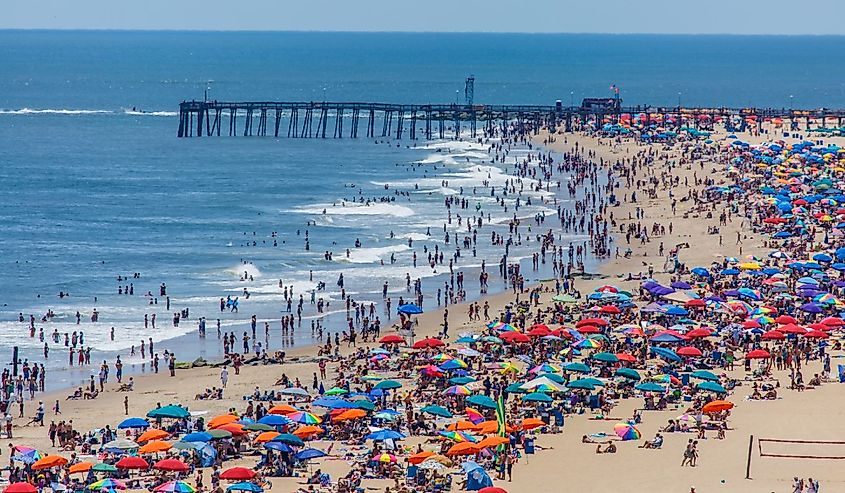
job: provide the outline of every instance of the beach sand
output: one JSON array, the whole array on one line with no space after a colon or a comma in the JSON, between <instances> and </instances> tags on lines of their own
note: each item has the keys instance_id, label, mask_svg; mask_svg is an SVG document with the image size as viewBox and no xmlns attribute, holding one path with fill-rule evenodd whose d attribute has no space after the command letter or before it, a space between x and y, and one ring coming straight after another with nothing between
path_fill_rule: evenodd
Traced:
<instances>
[{"instance_id":1,"label":"beach sand","mask_svg":"<svg viewBox=\"0 0 845 493\"><path fill-rule=\"evenodd\" d=\"M632 490L659 493L687 493L693 485L697 493L790 491L792 476L818 478L827 492L845 488L845 476L839 470L839 461L760 457L755 443L752 452L751 480L745 479L750 434L760 438L835 440L845 432L841 388L833 384L801 393L784 389L789 384L788 372L775 372L782 385L781 399L774 401L748 401L743 398L751 392L750 383L738 388L730 399L735 402L726 439L718 441L711 431L701 443L698 465L694 468L679 466L687 440L695 434L668 433L662 450L637 449L638 442L618 442L619 453L596 455L594 444L581 444L582 435L601 432L612 433L614 424L631 416L635 407L642 407L642 399L625 399L613 411L613 419L596 420L590 415L567 416L564 432L556 435L537 435L537 454L523 456L514 468L514 482L495 481L512 493L525 493L543 490L593 492ZM48 410L46 422L73 419L74 428L81 431L115 425L124 418L123 397L129 396L129 416L142 416L157 404L183 403L195 411L208 411L207 417L225 413L233 407L242 412L247 403L240 397L256 389L274 389L274 382L284 373L308 385L318 370L312 346L287 350L288 364L272 366L244 366L237 377L231 370L225 400L195 401L194 397L200 390L220 385L219 369L210 367L178 371L175 378L162 374L137 376L134 393L118 393L114 382L95 400L64 401L67 391L38 396ZM670 200L664 195L655 200L639 199L644 212L643 224L673 222L673 234L654 238L647 245L632 244L632 258L611 258L599 268L605 279L577 280L575 287L585 294L601 284L611 284L636 292L640 282L621 279L629 273L646 273L649 262L654 266L657 281L669 281L657 251L659 242L664 242L667 251L677 243L689 242L691 248L682 249L679 258L688 265L707 265L724 257L766 253L761 239L747 232L746 225L737 219L722 228L723 246L716 235L707 235L707 227L717 224L718 213L710 220L691 215L683 218L689 203L679 203L675 215L671 211ZM546 147L556 151L569 151L575 144L593 151L609 162L628 156L642 147L572 134L560 135ZM54 453L47 437L47 427L15 426L13 444L25 444ZM719 180L725 164L706 162L703 172L699 166L675 167L672 174L681 178L681 185L674 189L676 196L685 196L687 189L682 182L696 172ZM661 412L645 411L640 429L644 440L653 437L657 429L684 412L679 408ZM449 306L450 336L479 327L478 322L468 322L465 305ZM418 316L417 338L438 333L443 316L440 308ZM349 464L338 458L319 459L316 464L335 478L348 472ZM272 478L273 491L294 491L305 478ZM514 298L510 292L483 298L491 304L491 316ZM787 452L843 456L841 448L818 447ZM617 221L624 223L635 206L629 203L611 208ZM393 482L366 479L363 485L382 490ZM55 417L50 410L56 398L60 400L63 415ZM666 159L656 159L653 169L658 176L664 170ZM811 362L804 373L820 372L820 362ZM254 465L256 457L246 457L241 464L226 462L230 465ZM414 448L421 437L411 437L403 443ZM310 445L325 450L330 443L317 440ZM624 236L616 234L616 245L625 250ZM8 450L9 439L0 439L0 450ZM731 375L740 378L744 375L740 364ZM541 303L549 303L553 293L542 294ZM540 145L548 136L545 132L534 139ZM737 232L742 235L742 245L735 245ZM343 450L342 445L334 445L333 455ZM28 415L36 407L28 403ZM329 365L331 379L335 365Z\"/></svg>"}]
</instances>

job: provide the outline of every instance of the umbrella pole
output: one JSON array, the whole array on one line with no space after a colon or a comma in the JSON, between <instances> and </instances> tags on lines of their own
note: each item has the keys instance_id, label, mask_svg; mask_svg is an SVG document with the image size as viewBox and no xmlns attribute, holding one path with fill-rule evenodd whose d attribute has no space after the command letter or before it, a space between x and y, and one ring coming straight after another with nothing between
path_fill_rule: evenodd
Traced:
<instances>
[{"instance_id":1,"label":"umbrella pole","mask_svg":"<svg viewBox=\"0 0 845 493\"><path fill-rule=\"evenodd\" d=\"M749 439L749 444L747 457L746 474L745 479L751 479L750 475L752 459L753 444L754 440L754 436L750 434Z\"/></svg>"}]
</instances>

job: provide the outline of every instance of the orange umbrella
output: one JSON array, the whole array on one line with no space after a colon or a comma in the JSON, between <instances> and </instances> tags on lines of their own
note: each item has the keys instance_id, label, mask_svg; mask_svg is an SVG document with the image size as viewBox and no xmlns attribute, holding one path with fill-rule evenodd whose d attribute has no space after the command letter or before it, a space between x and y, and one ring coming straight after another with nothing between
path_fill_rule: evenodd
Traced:
<instances>
[{"instance_id":1,"label":"orange umbrella","mask_svg":"<svg viewBox=\"0 0 845 493\"><path fill-rule=\"evenodd\" d=\"M80 462L70 466L68 470L70 474L86 472L90 470L94 465L94 463L88 462Z\"/></svg>"},{"instance_id":2,"label":"orange umbrella","mask_svg":"<svg viewBox=\"0 0 845 493\"><path fill-rule=\"evenodd\" d=\"M506 437L496 436L492 436L486 438L475 444L479 449L487 448L509 443L509 439Z\"/></svg>"},{"instance_id":3,"label":"orange umbrella","mask_svg":"<svg viewBox=\"0 0 845 493\"><path fill-rule=\"evenodd\" d=\"M243 425L236 423L232 422L232 423L221 425L217 429L225 430L231 432L233 436L242 436L248 433L245 429L244 431Z\"/></svg>"},{"instance_id":4,"label":"orange umbrella","mask_svg":"<svg viewBox=\"0 0 845 493\"><path fill-rule=\"evenodd\" d=\"M58 455L48 455L38 460L32 464L31 469L35 470L46 469L62 466L68 463L68 459Z\"/></svg>"},{"instance_id":5,"label":"orange umbrella","mask_svg":"<svg viewBox=\"0 0 845 493\"><path fill-rule=\"evenodd\" d=\"M712 413L716 413L731 409L735 406L732 402L723 400L714 400L703 406L702 411L709 414Z\"/></svg>"},{"instance_id":6,"label":"orange umbrella","mask_svg":"<svg viewBox=\"0 0 845 493\"><path fill-rule=\"evenodd\" d=\"M139 443L155 440L161 440L169 437L169 433L159 429L149 429L140 435L135 441Z\"/></svg>"},{"instance_id":7,"label":"orange umbrella","mask_svg":"<svg viewBox=\"0 0 845 493\"><path fill-rule=\"evenodd\" d=\"M238 417L230 414L217 416L208 421L207 426L211 429L216 429L228 424L233 423L239 419Z\"/></svg>"},{"instance_id":8,"label":"orange umbrella","mask_svg":"<svg viewBox=\"0 0 845 493\"><path fill-rule=\"evenodd\" d=\"M482 434L497 433L498 431L498 422L495 420L490 420L480 423L476 428L477 431ZM505 431L508 432L515 431L514 427L507 423Z\"/></svg>"},{"instance_id":9,"label":"orange umbrella","mask_svg":"<svg viewBox=\"0 0 845 493\"><path fill-rule=\"evenodd\" d=\"M450 447L446 454L450 456L455 455L472 455L478 453L480 450L477 444L470 442L460 442Z\"/></svg>"},{"instance_id":10,"label":"orange umbrella","mask_svg":"<svg viewBox=\"0 0 845 493\"><path fill-rule=\"evenodd\" d=\"M295 407L285 404L280 405L276 405L270 408L268 412L270 414L287 414L299 411Z\"/></svg>"},{"instance_id":11,"label":"orange umbrella","mask_svg":"<svg viewBox=\"0 0 845 493\"><path fill-rule=\"evenodd\" d=\"M273 431L266 431L261 433L256 437L255 442L260 443L265 443L270 441L275 437L280 435L280 433Z\"/></svg>"},{"instance_id":12,"label":"orange umbrella","mask_svg":"<svg viewBox=\"0 0 845 493\"><path fill-rule=\"evenodd\" d=\"M434 452L428 451L424 451L411 455L408 459L409 463L416 465L421 463L434 454Z\"/></svg>"},{"instance_id":13,"label":"orange umbrella","mask_svg":"<svg viewBox=\"0 0 845 493\"><path fill-rule=\"evenodd\" d=\"M302 438L323 433L325 431L318 426L310 425L301 426L291 433L298 437Z\"/></svg>"},{"instance_id":14,"label":"orange umbrella","mask_svg":"<svg viewBox=\"0 0 845 493\"><path fill-rule=\"evenodd\" d=\"M172 444L170 443L158 440L154 440L142 446L138 449L138 453L143 454L148 454L153 453L164 452L172 448Z\"/></svg>"},{"instance_id":15,"label":"orange umbrella","mask_svg":"<svg viewBox=\"0 0 845 493\"><path fill-rule=\"evenodd\" d=\"M448 431L454 431L473 430L477 428L475 424L469 421L463 420L455 423L450 424L446 429Z\"/></svg>"},{"instance_id":16,"label":"orange umbrella","mask_svg":"<svg viewBox=\"0 0 845 493\"><path fill-rule=\"evenodd\" d=\"M523 430L529 430L540 427L544 426L545 424L541 419L537 418L525 418L520 425Z\"/></svg>"},{"instance_id":17,"label":"orange umbrella","mask_svg":"<svg viewBox=\"0 0 845 493\"><path fill-rule=\"evenodd\" d=\"M347 420L358 419L362 418L366 416L366 411L359 409L350 409L334 417L334 421L342 421Z\"/></svg>"}]
</instances>

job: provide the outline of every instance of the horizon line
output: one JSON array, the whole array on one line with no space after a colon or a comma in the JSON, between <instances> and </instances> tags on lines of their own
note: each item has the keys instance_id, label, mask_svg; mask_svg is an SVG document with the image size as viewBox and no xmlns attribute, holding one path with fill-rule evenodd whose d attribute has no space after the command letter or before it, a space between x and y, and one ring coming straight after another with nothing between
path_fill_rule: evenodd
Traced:
<instances>
[{"instance_id":1,"label":"horizon line","mask_svg":"<svg viewBox=\"0 0 845 493\"><path fill-rule=\"evenodd\" d=\"M355 30L309 29L294 30L282 29L221 29L199 28L123 28L77 27L0 27L0 32L100 32L195 33L304 33L327 34L448 34L506 35L557 35L561 36L572 35L619 36L676 36L703 37L712 36L759 37L843 37L845 34L823 33L753 33L707 32L695 33L673 32L601 32L531 31L482 31L418 30Z\"/></svg>"}]
</instances>

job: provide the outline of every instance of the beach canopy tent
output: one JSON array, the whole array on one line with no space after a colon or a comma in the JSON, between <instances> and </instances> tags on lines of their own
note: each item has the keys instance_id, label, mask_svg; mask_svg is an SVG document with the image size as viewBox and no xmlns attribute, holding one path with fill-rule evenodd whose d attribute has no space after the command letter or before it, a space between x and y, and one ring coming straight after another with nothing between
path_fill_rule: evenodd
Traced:
<instances>
[{"instance_id":1,"label":"beach canopy tent","mask_svg":"<svg viewBox=\"0 0 845 493\"><path fill-rule=\"evenodd\" d=\"M468 491L480 491L485 488L489 488L493 486L492 480L483 467L473 461L466 461L461 464L461 468L466 475L466 482L465 489Z\"/></svg>"}]
</instances>

